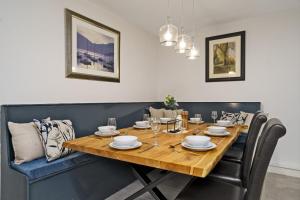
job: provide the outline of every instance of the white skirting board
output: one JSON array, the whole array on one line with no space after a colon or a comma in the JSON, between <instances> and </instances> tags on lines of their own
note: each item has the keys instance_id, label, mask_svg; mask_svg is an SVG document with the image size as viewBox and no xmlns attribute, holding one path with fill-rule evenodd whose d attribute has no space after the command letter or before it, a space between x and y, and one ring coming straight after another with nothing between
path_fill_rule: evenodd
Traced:
<instances>
[{"instance_id":1,"label":"white skirting board","mask_svg":"<svg viewBox=\"0 0 300 200\"><path fill-rule=\"evenodd\" d=\"M300 170L298 170L286 168L276 166L272 166L270 165L268 169L268 172L279 174L285 175L288 176L300 178Z\"/></svg>"}]
</instances>

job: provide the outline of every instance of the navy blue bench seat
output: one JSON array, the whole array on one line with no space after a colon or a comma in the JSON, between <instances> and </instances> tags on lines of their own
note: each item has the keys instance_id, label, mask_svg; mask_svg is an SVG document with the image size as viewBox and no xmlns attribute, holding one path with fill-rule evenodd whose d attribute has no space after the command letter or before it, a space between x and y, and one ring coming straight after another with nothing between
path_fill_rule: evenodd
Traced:
<instances>
[{"instance_id":1,"label":"navy blue bench seat","mask_svg":"<svg viewBox=\"0 0 300 200\"><path fill-rule=\"evenodd\" d=\"M52 176L56 174L64 172L64 171L73 169L74 167L78 167L81 165L91 163L96 161L100 158L99 157L79 152L75 152L67 156L48 163L45 157L34 160L33 161L24 163L20 165L15 164L12 160L11 162L11 166L18 171L27 176L30 182L32 182L40 180L46 177Z\"/></svg>"},{"instance_id":2,"label":"navy blue bench seat","mask_svg":"<svg viewBox=\"0 0 300 200\"><path fill-rule=\"evenodd\" d=\"M76 137L81 137L89 135L97 130L97 126L107 124L107 117L116 117L118 128L122 128L130 126L136 121L141 120L145 110L151 106L158 108L164 106L159 102L153 102L139 103L99 103L77 104L54 104L32 105L1 105L1 112L1 200L90 200L104 199L135 180L129 163L119 161L90 155L82 153L75 153L60 159L48 163L45 158L38 159L30 162L19 165L14 165L14 153L10 134L7 125L8 121L19 123L24 123L32 121L34 119L42 119L50 116L53 119L71 119L75 130ZM253 113L260 110L260 102L238 102L234 103L226 102L185 102L179 103L182 108L189 111L191 117L196 113L201 113L205 121L210 122L210 114L211 110L234 112L244 111ZM243 138L238 139L243 143Z\"/></svg>"}]
</instances>

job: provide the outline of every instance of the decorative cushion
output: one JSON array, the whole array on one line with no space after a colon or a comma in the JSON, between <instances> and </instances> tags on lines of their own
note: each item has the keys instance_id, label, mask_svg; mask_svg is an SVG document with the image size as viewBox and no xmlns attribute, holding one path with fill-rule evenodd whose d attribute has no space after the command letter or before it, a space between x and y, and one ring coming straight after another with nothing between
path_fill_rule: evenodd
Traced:
<instances>
[{"instance_id":1,"label":"decorative cushion","mask_svg":"<svg viewBox=\"0 0 300 200\"><path fill-rule=\"evenodd\" d=\"M42 143L39 137L39 134L33 122L29 123L18 123L8 122L8 127L10 131L12 137L12 141L15 157L14 163L17 164L21 164L44 156L44 151Z\"/></svg>"},{"instance_id":2,"label":"decorative cushion","mask_svg":"<svg viewBox=\"0 0 300 200\"><path fill-rule=\"evenodd\" d=\"M249 114L241 111L236 122L238 125L244 125L248 115Z\"/></svg>"},{"instance_id":3,"label":"decorative cushion","mask_svg":"<svg viewBox=\"0 0 300 200\"><path fill-rule=\"evenodd\" d=\"M45 152L46 157L48 161L52 161L54 160L72 153L72 149L65 148L63 147L63 143L70 140L75 139L75 133L70 120L58 120L44 121L34 120L34 122L39 130L40 132L40 138L43 144L43 145Z\"/></svg>"},{"instance_id":4,"label":"decorative cushion","mask_svg":"<svg viewBox=\"0 0 300 200\"><path fill-rule=\"evenodd\" d=\"M254 113L246 113L247 114L246 120L245 120L244 124L248 126L249 127L253 117L254 117ZM245 112L241 111L241 113L245 113Z\"/></svg>"},{"instance_id":5,"label":"decorative cushion","mask_svg":"<svg viewBox=\"0 0 300 200\"><path fill-rule=\"evenodd\" d=\"M164 116L164 110L166 109L156 109L152 107L149 108L149 109L151 116L151 117L158 118L163 118Z\"/></svg>"},{"instance_id":6,"label":"decorative cushion","mask_svg":"<svg viewBox=\"0 0 300 200\"><path fill-rule=\"evenodd\" d=\"M176 118L177 116L178 115L176 110L169 110L163 109L164 117L169 118Z\"/></svg>"},{"instance_id":7,"label":"decorative cushion","mask_svg":"<svg viewBox=\"0 0 300 200\"><path fill-rule=\"evenodd\" d=\"M79 152L77 152L70 155L60 159L58 159L49 163L45 157L31 161L31 162L24 163L21 165L17 165L14 163L12 163L12 167L18 171L24 174L28 177L30 181L35 180L42 178L68 170L81 165L97 161L98 160L102 158L95 156L92 155Z\"/></svg>"},{"instance_id":8,"label":"decorative cushion","mask_svg":"<svg viewBox=\"0 0 300 200\"><path fill-rule=\"evenodd\" d=\"M226 120L231 121L232 124L237 124L238 116L239 118L240 113L231 113L223 111L222 112L220 119L221 120Z\"/></svg>"}]
</instances>

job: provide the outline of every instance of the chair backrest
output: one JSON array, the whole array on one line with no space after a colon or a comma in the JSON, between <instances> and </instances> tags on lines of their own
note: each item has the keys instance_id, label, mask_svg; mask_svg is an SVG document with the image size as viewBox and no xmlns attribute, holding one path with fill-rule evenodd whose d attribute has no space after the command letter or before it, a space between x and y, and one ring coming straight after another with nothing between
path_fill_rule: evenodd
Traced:
<instances>
[{"instance_id":1,"label":"chair backrest","mask_svg":"<svg viewBox=\"0 0 300 200\"><path fill-rule=\"evenodd\" d=\"M273 153L279 139L286 134L286 128L278 119L274 118L268 121L265 126L259 138L256 149L255 154L251 168L247 191L245 198L245 200L259 200L260 198L265 176L271 159Z\"/></svg>"},{"instance_id":2,"label":"chair backrest","mask_svg":"<svg viewBox=\"0 0 300 200\"><path fill-rule=\"evenodd\" d=\"M253 116L249 129L248 134L245 145L242 161L242 171L241 176L243 187L247 188L247 184L249 179L250 172L252 161L253 156L256 142L262 126L267 120L267 116L263 113L262 112L258 112Z\"/></svg>"}]
</instances>

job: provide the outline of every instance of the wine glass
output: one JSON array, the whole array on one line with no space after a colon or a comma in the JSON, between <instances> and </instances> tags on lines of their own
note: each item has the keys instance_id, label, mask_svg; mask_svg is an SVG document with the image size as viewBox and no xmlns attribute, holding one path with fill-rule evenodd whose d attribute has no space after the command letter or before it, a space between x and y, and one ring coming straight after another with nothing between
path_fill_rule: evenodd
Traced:
<instances>
[{"instance_id":1,"label":"wine glass","mask_svg":"<svg viewBox=\"0 0 300 200\"><path fill-rule=\"evenodd\" d=\"M199 118L200 119L196 121L196 124L199 125L202 120L202 118L201 114L197 113L199 114L195 114L195 118Z\"/></svg>"},{"instance_id":2,"label":"wine glass","mask_svg":"<svg viewBox=\"0 0 300 200\"><path fill-rule=\"evenodd\" d=\"M155 146L159 146L158 139L157 140L157 135L160 129L160 121L156 118L151 118L150 122L151 128L154 134L154 141L153 145Z\"/></svg>"},{"instance_id":3,"label":"wine glass","mask_svg":"<svg viewBox=\"0 0 300 200\"><path fill-rule=\"evenodd\" d=\"M218 115L217 111L212 111L211 116L211 117L214 121L214 124L216 119L217 119Z\"/></svg>"}]
</instances>

